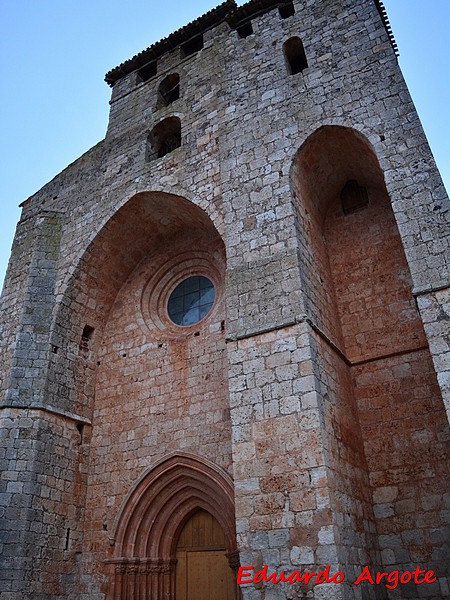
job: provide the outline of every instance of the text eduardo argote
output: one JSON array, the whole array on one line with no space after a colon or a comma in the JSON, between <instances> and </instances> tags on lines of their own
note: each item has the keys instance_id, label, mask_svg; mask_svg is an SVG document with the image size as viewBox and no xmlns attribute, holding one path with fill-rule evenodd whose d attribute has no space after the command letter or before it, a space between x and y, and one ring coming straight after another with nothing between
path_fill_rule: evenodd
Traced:
<instances>
[{"instance_id":1,"label":"text eduardo argote","mask_svg":"<svg viewBox=\"0 0 450 600\"><path fill-rule=\"evenodd\" d=\"M302 571L295 570L288 574L283 571L278 574L275 572L269 573L268 569L268 565L264 565L261 570L254 571L254 565L242 566L238 569L237 582L239 585L250 584L256 584L264 582L269 583L278 584L282 582L291 584L298 583L313 583L318 584L327 583L340 584L346 581L345 573L339 571L332 575L330 565L328 565L322 570L317 572L311 571ZM396 589L400 584L413 583L417 585L436 583L436 577L434 571L424 569L418 565L413 571L404 570L406 571L393 570L389 572L376 571L372 570L367 566L364 566L357 578L352 583L356 586L364 582L374 585L383 585L389 589Z\"/></svg>"}]
</instances>

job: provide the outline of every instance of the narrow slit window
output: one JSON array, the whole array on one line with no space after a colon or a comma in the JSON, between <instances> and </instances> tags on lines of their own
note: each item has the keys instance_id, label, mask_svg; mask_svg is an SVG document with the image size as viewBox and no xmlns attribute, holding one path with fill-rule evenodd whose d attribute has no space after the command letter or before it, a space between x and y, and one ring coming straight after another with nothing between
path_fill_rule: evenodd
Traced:
<instances>
[{"instance_id":1,"label":"narrow slit window","mask_svg":"<svg viewBox=\"0 0 450 600\"><path fill-rule=\"evenodd\" d=\"M79 434L79 438L78 443L79 445L83 444L84 432L84 424L80 423L79 422L76 426L76 428Z\"/></svg>"},{"instance_id":2,"label":"narrow slit window","mask_svg":"<svg viewBox=\"0 0 450 600\"><path fill-rule=\"evenodd\" d=\"M306 56L303 44L299 37L292 37L284 43L283 48L289 74L293 75L299 73L300 73L308 67Z\"/></svg>"},{"instance_id":3,"label":"narrow slit window","mask_svg":"<svg viewBox=\"0 0 450 600\"><path fill-rule=\"evenodd\" d=\"M164 107L169 105L180 97L180 79L179 74L173 73L164 78L161 82L158 89L158 108Z\"/></svg>"},{"instance_id":4,"label":"narrow slit window","mask_svg":"<svg viewBox=\"0 0 450 600\"><path fill-rule=\"evenodd\" d=\"M90 344L93 336L94 330L94 328L88 325L85 325L82 334L79 347L82 352L87 354L89 352L90 348Z\"/></svg>"},{"instance_id":5,"label":"narrow slit window","mask_svg":"<svg viewBox=\"0 0 450 600\"><path fill-rule=\"evenodd\" d=\"M279 5L278 8L279 13L281 18L285 19L294 15L295 13L295 9L293 3L294 2L286 2L284 3Z\"/></svg>"},{"instance_id":6,"label":"narrow slit window","mask_svg":"<svg viewBox=\"0 0 450 600\"><path fill-rule=\"evenodd\" d=\"M155 126L149 136L147 147L147 160L151 160L162 157L181 146L181 120L177 117L170 117L163 120Z\"/></svg>"},{"instance_id":7,"label":"narrow slit window","mask_svg":"<svg viewBox=\"0 0 450 600\"><path fill-rule=\"evenodd\" d=\"M157 61L152 61L138 70L138 75L142 82L146 82L157 74Z\"/></svg>"},{"instance_id":8,"label":"narrow slit window","mask_svg":"<svg viewBox=\"0 0 450 600\"><path fill-rule=\"evenodd\" d=\"M240 38L245 38L253 34L253 29L251 21L237 27L237 32Z\"/></svg>"},{"instance_id":9,"label":"narrow slit window","mask_svg":"<svg viewBox=\"0 0 450 600\"><path fill-rule=\"evenodd\" d=\"M203 38L203 34L202 34L195 37L184 43L181 47L181 54L183 58L188 57L194 54L202 49L204 44Z\"/></svg>"},{"instance_id":10,"label":"narrow slit window","mask_svg":"<svg viewBox=\"0 0 450 600\"><path fill-rule=\"evenodd\" d=\"M65 545L64 549L65 551L69 550L70 544L70 535L71 531L69 527L66 531Z\"/></svg>"},{"instance_id":11,"label":"narrow slit window","mask_svg":"<svg viewBox=\"0 0 450 600\"><path fill-rule=\"evenodd\" d=\"M348 180L342 189L340 196L342 209L344 214L347 215L363 208L368 205L369 201L366 187L359 185L356 180Z\"/></svg>"}]
</instances>

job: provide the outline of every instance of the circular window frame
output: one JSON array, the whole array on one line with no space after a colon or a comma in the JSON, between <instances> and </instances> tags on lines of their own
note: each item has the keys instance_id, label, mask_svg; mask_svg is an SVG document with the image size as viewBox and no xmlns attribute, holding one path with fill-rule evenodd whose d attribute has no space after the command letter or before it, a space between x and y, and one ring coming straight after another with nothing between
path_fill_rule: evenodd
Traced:
<instances>
[{"instance_id":1,"label":"circular window frame","mask_svg":"<svg viewBox=\"0 0 450 600\"><path fill-rule=\"evenodd\" d=\"M154 334L156 329L164 332L165 336L174 337L195 332L202 328L209 322L214 320L217 308L222 299L223 287L223 275L218 266L213 263L211 255L205 252L187 252L167 262L158 269L154 273L147 282L141 295L141 310L142 322L149 331ZM215 295L213 303L207 315L192 325L177 325L170 317L168 311L168 302L171 294L180 283L192 276L203 276L210 280L215 289Z\"/></svg>"},{"instance_id":2,"label":"circular window frame","mask_svg":"<svg viewBox=\"0 0 450 600\"><path fill-rule=\"evenodd\" d=\"M170 290L167 295L166 308L166 312L168 317L173 325L184 328L194 326L199 324L210 315L214 307L216 298L216 287L210 277L199 273L195 273L183 278L174 286ZM196 321L187 325L180 324L175 322L171 316L169 310L169 303L172 295L179 286L185 282L196 277L202 277L208 281L211 285L214 292L214 298L209 308L207 313L202 317Z\"/></svg>"}]
</instances>

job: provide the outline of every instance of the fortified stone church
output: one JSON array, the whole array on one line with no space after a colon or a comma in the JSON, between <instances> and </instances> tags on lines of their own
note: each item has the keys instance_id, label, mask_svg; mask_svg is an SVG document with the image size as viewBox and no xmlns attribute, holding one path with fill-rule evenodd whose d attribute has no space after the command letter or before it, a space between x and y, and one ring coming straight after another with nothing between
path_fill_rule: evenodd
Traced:
<instances>
[{"instance_id":1,"label":"fortified stone church","mask_svg":"<svg viewBox=\"0 0 450 600\"><path fill-rule=\"evenodd\" d=\"M107 73L106 81L113 88L107 137L23 203L1 303L2 501L2 600L227 600L449 598L449 441L450 377L449 209L443 186L398 65L394 40L381 0L253 0L240 7L229 0ZM276 572L343 572L344 582L236 583L239 565ZM419 585L407 577L397 586L353 584L366 565L374 572L434 570L434 581Z\"/></svg>"}]
</instances>

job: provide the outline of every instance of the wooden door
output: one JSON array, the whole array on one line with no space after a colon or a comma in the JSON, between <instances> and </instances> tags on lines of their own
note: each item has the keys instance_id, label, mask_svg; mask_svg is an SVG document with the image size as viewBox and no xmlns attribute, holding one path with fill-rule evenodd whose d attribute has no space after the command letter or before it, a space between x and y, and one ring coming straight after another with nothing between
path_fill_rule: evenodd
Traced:
<instances>
[{"instance_id":1,"label":"wooden door","mask_svg":"<svg viewBox=\"0 0 450 600\"><path fill-rule=\"evenodd\" d=\"M225 536L217 520L207 511L199 510L187 522L180 536L177 547L176 588L176 600L234 600L234 586L233 571L229 566L226 554Z\"/></svg>"}]
</instances>

